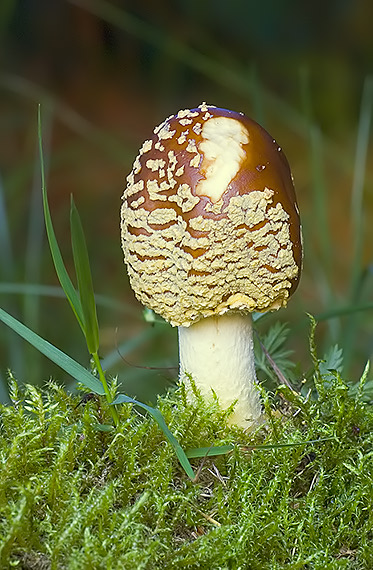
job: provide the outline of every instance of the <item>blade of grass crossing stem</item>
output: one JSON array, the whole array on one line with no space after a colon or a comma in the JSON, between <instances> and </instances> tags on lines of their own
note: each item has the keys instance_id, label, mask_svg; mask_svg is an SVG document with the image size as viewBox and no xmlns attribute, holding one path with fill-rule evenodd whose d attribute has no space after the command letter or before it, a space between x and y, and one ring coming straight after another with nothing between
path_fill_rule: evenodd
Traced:
<instances>
[{"instance_id":1,"label":"blade of grass crossing stem","mask_svg":"<svg viewBox=\"0 0 373 570\"><path fill-rule=\"evenodd\" d=\"M215 456L227 454L235 449L235 445L231 444L221 446L216 446L197 448L191 448L186 450L185 453L188 458L201 458L211 456Z\"/></svg>"},{"instance_id":2,"label":"blade of grass crossing stem","mask_svg":"<svg viewBox=\"0 0 373 570\"><path fill-rule=\"evenodd\" d=\"M104 389L100 381L86 370L86 369L70 357L53 345L38 335L2 309L0 309L0 320L27 341L48 358L79 382L83 384L91 391L99 395L105 395Z\"/></svg>"},{"instance_id":3,"label":"blade of grass crossing stem","mask_svg":"<svg viewBox=\"0 0 373 570\"><path fill-rule=\"evenodd\" d=\"M54 231L48 203L45 179L44 161L42 139L41 114L41 108L39 104L38 109L38 132L40 159L42 192L43 196L43 202L44 216L48 240L51 253L57 275L61 285L68 300L84 334L84 326L83 315L80 300L76 290L71 281L64 264Z\"/></svg>"},{"instance_id":4,"label":"blade of grass crossing stem","mask_svg":"<svg viewBox=\"0 0 373 570\"><path fill-rule=\"evenodd\" d=\"M222 446L216 446L197 448L191 448L186 450L185 453L188 458L200 458L210 456L215 456L227 454L237 448L243 451L262 450L274 450L284 448L288 448L307 445L308 444L315 444L327 441L331 441L335 438L329 437L325 438L321 438L316 440L311 440L291 443L246 445L236 445L230 444Z\"/></svg>"},{"instance_id":5,"label":"blade of grass crossing stem","mask_svg":"<svg viewBox=\"0 0 373 570\"><path fill-rule=\"evenodd\" d=\"M158 424L160 428L171 445L174 449L180 463L189 478L194 479L195 475L188 459L185 453L177 440L168 427L160 411L123 394L119 394L114 401L113 404L130 403L134 404L142 408L148 412Z\"/></svg>"},{"instance_id":6,"label":"blade of grass crossing stem","mask_svg":"<svg viewBox=\"0 0 373 570\"><path fill-rule=\"evenodd\" d=\"M73 255L76 275L77 276L78 288L83 316L84 330L88 349L91 354L97 353L99 345L99 333L97 315L91 273L88 254L84 233L79 214L71 196L70 222L71 226L71 235Z\"/></svg>"}]
</instances>

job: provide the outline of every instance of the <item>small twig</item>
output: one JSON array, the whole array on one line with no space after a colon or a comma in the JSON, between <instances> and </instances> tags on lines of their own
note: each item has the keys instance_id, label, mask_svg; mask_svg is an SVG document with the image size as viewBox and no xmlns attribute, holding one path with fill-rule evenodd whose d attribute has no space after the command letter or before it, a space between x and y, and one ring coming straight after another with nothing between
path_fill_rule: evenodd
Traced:
<instances>
[{"instance_id":1,"label":"small twig","mask_svg":"<svg viewBox=\"0 0 373 570\"><path fill-rule=\"evenodd\" d=\"M193 483L197 483L199 476L203 468L207 458L210 450L212 449L213 445L211 445L208 449L200 464L198 468L195 476L192 480Z\"/></svg>"},{"instance_id":2,"label":"small twig","mask_svg":"<svg viewBox=\"0 0 373 570\"><path fill-rule=\"evenodd\" d=\"M226 487L226 483L223 478L215 464L212 464L213 468L214 469L208 469L209 472L221 482L224 487Z\"/></svg>"},{"instance_id":3,"label":"small twig","mask_svg":"<svg viewBox=\"0 0 373 570\"><path fill-rule=\"evenodd\" d=\"M201 516L202 516L209 522L213 524L218 527L221 527L221 523L220 523L213 518L209 515L205 514L204 512L199 509L197 509L197 510Z\"/></svg>"},{"instance_id":4,"label":"small twig","mask_svg":"<svg viewBox=\"0 0 373 570\"><path fill-rule=\"evenodd\" d=\"M211 516L205 513L194 504L192 500L187 499L187 503L188 501L198 513L209 522L215 525L216 526L221 527L221 523L220 523L217 521Z\"/></svg>"},{"instance_id":5,"label":"small twig","mask_svg":"<svg viewBox=\"0 0 373 570\"><path fill-rule=\"evenodd\" d=\"M319 477L319 473L315 473L315 474L312 480L309 488L308 493L310 493L313 488L318 481Z\"/></svg>"},{"instance_id":6,"label":"small twig","mask_svg":"<svg viewBox=\"0 0 373 570\"><path fill-rule=\"evenodd\" d=\"M116 327L115 332L115 344L117 352L122 361L129 366L133 368L134 368L159 371L160 370L178 370L178 367L157 367L141 365L137 365L130 362L126 359L124 358L119 349L117 337L118 327Z\"/></svg>"}]
</instances>

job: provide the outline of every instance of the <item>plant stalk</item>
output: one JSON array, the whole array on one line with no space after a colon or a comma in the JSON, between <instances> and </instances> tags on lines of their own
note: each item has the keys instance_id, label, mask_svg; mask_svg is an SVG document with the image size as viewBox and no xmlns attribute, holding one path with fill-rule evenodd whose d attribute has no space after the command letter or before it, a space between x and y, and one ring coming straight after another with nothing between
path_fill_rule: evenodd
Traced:
<instances>
[{"instance_id":1,"label":"plant stalk","mask_svg":"<svg viewBox=\"0 0 373 570\"><path fill-rule=\"evenodd\" d=\"M91 354L95 364L95 365L99 375L99 378L103 386L108 403L112 405L113 399L108 386L104 372L102 368L100 359L97 352ZM115 426L119 426L119 419L117 411L115 406L111 405L110 408L111 413Z\"/></svg>"}]
</instances>

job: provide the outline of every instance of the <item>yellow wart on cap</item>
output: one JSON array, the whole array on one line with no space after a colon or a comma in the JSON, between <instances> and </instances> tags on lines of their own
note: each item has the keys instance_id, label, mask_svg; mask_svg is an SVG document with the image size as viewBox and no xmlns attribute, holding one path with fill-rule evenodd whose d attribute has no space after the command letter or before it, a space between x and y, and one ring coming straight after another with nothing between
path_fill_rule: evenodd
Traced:
<instances>
[{"instance_id":1,"label":"yellow wart on cap","mask_svg":"<svg viewBox=\"0 0 373 570\"><path fill-rule=\"evenodd\" d=\"M245 152L241 145L249 143L249 136L245 127L238 121L232 118L220 117L215 118L211 118L204 123L202 130L202 141L199 146L199 150L203 153L203 159L200 168L201 172L204 176L204 180L200 181L196 188L196 194L208 196L213 202L217 202L226 190L228 185L238 172L245 157Z\"/></svg>"}]
</instances>

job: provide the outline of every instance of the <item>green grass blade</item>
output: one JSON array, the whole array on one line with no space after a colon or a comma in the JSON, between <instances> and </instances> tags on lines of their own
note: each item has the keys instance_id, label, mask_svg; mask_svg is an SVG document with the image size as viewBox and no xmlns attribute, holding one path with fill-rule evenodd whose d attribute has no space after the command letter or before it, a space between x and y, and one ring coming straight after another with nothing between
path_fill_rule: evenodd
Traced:
<instances>
[{"instance_id":1,"label":"green grass blade","mask_svg":"<svg viewBox=\"0 0 373 570\"><path fill-rule=\"evenodd\" d=\"M194 479L195 475L186 455L179 443L168 427L160 411L123 394L119 394L113 402L113 404L130 403L134 404L142 408L148 412L158 424L167 439L174 449L180 463L186 473L190 479Z\"/></svg>"},{"instance_id":2,"label":"green grass blade","mask_svg":"<svg viewBox=\"0 0 373 570\"><path fill-rule=\"evenodd\" d=\"M41 109L39 104L38 111L38 134L40 158L41 176L42 191L43 199L44 217L49 245L57 276L79 324L84 333L83 316L80 300L76 290L72 283L65 267L54 231L48 203L44 169L44 161L42 141L41 116Z\"/></svg>"},{"instance_id":3,"label":"green grass blade","mask_svg":"<svg viewBox=\"0 0 373 570\"><path fill-rule=\"evenodd\" d=\"M97 315L91 273L88 254L84 233L79 214L72 197L71 196L70 222L71 226L71 235L73 255L81 306L83 315L84 331L89 352L93 354L97 352L99 347L99 333Z\"/></svg>"},{"instance_id":4,"label":"green grass blade","mask_svg":"<svg viewBox=\"0 0 373 570\"><path fill-rule=\"evenodd\" d=\"M210 456L224 455L232 451L236 447L232 444L221 446L216 446L197 448L190 448L185 451L185 455L189 458L200 458ZM242 446L236 446L241 449L244 451L259 450L268 450L286 448L300 446L310 444L315 444L326 441L330 441L335 438L330 437L322 438L315 440L302 441L300 442L272 444L263 444Z\"/></svg>"},{"instance_id":5,"label":"green grass blade","mask_svg":"<svg viewBox=\"0 0 373 570\"><path fill-rule=\"evenodd\" d=\"M232 451L236 447L232 444L221 446L216 446L197 448L191 448L186 450L185 453L188 458L201 458L210 456L214 456L223 455L228 453Z\"/></svg>"},{"instance_id":6,"label":"green grass blade","mask_svg":"<svg viewBox=\"0 0 373 570\"><path fill-rule=\"evenodd\" d=\"M333 437L328 437L324 438L320 438L315 440L311 440L296 442L285 443L271 444L262 444L249 446L241 446L241 449L246 450L268 450L275 449L288 448L300 446L310 444L315 444L327 441L332 441L336 439Z\"/></svg>"},{"instance_id":7,"label":"green grass blade","mask_svg":"<svg viewBox=\"0 0 373 570\"><path fill-rule=\"evenodd\" d=\"M365 80L362 96L357 136L355 155L354 175L351 196L351 241L353 245L353 256L350 268L350 303L355 304L360 301L364 277L363 252L365 229L364 190L367 184L366 175L369 158L369 145L371 136L373 101L373 76L368 76ZM358 331L358 320L356 315L351 315L345 324L345 332L342 346L344 354L346 368L350 364L357 346Z\"/></svg>"},{"instance_id":8,"label":"green grass blade","mask_svg":"<svg viewBox=\"0 0 373 570\"><path fill-rule=\"evenodd\" d=\"M366 302L368 303L357 304L353 304L335 308L315 315L315 320L320 321L340 317L345 315L349 315L360 312L365 312L373 309L373 302Z\"/></svg>"},{"instance_id":9,"label":"green grass blade","mask_svg":"<svg viewBox=\"0 0 373 570\"><path fill-rule=\"evenodd\" d=\"M33 176L27 210L28 214L25 252L24 265L24 282L27 283L40 281L45 250L45 227L42 203L43 199L41 189L40 157L37 151L35 155ZM43 313L42 298L25 294L22 300L23 304L22 320L31 330L39 330ZM44 176L47 180L51 159L51 139L53 127L53 110L47 106L43 115L43 160ZM40 353L29 346L24 349L25 360L28 371L28 382L32 384L38 383L41 373L42 362ZM13 313L9 307L5 307Z\"/></svg>"},{"instance_id":10,"label":"green grass blade","mask_svg":"<svg viewBox=\"0 0 373 570\"><path fill-rule=\"evenodd\" d=\"M48 358L79 382L85 385L90 390L100 395L104 395L105 391L100 381L91 374L82 366L60 350L38 335L2 309L0 309L0 320L27 341Z\"/></svg>"},{"instance_id":11,"label":"green grass blade","mask_svg":"<svg viewBox=\"0 0 373 570\"><path fill-rule=\"evenodd\" d=\"M350 295L352 301L356 301L358 286L361 276L362 251L364 228L364 190L369 147L370 135L372 120L373 94L373 76L369 76L365 79L362 97L357 137L355 156L354 175L353 184L351 194L351 208L352 238L354 246L351 273Z\"/></svg>"},{"instance_id":12,"label":"green grass blade","mask_svg":"<svg viewBox=\"0 0 373 570\"><path fill-rule=\"evenodd\" d=\"M5 279L13 280L15 273L15 258L12 247L9 225L9 216L6 205L5 193L2 177L0 172L0 282L0 289ZM7 336L4 343L8 344L9 356L10 360L8 366L21 375L23 374L24 364L24 356L20 346L19 338L12 335L13 339ZM12 299L6 301L6 306L10 311L16 310L16 305ZM1 390L6 386L5 381Z\"/></svg>"},{"instance_id":13,"label":"green grass blade","mask_svg":"<svg viewBox=\"0 0 373 570\"><path fill-rule=\"evenodd\" d=\"M36 283L23 283L12 281L6 282L0 281L0 293L14 295L28 295L61 298L65 299L66 296L62 288L58 286L53 286ZM96 305L112 311L134 316L139 318L139 312L137 308L134 308L129 304L115 300L107 295L99 294L95 294Z\"/></svg>"},{"instance_id":14,"label":"green grass blade","mask_svg":"<svg viewBox=\"0 0 373 570\"><path fill-rule=\"evenodd\" d=\"M11 240L5 196L5 190L2 182L2 178L0 175L0 254L1 274L2 280L13 276L14 272L15 259L12 250Z\"/></svg>"}]
</instances>

